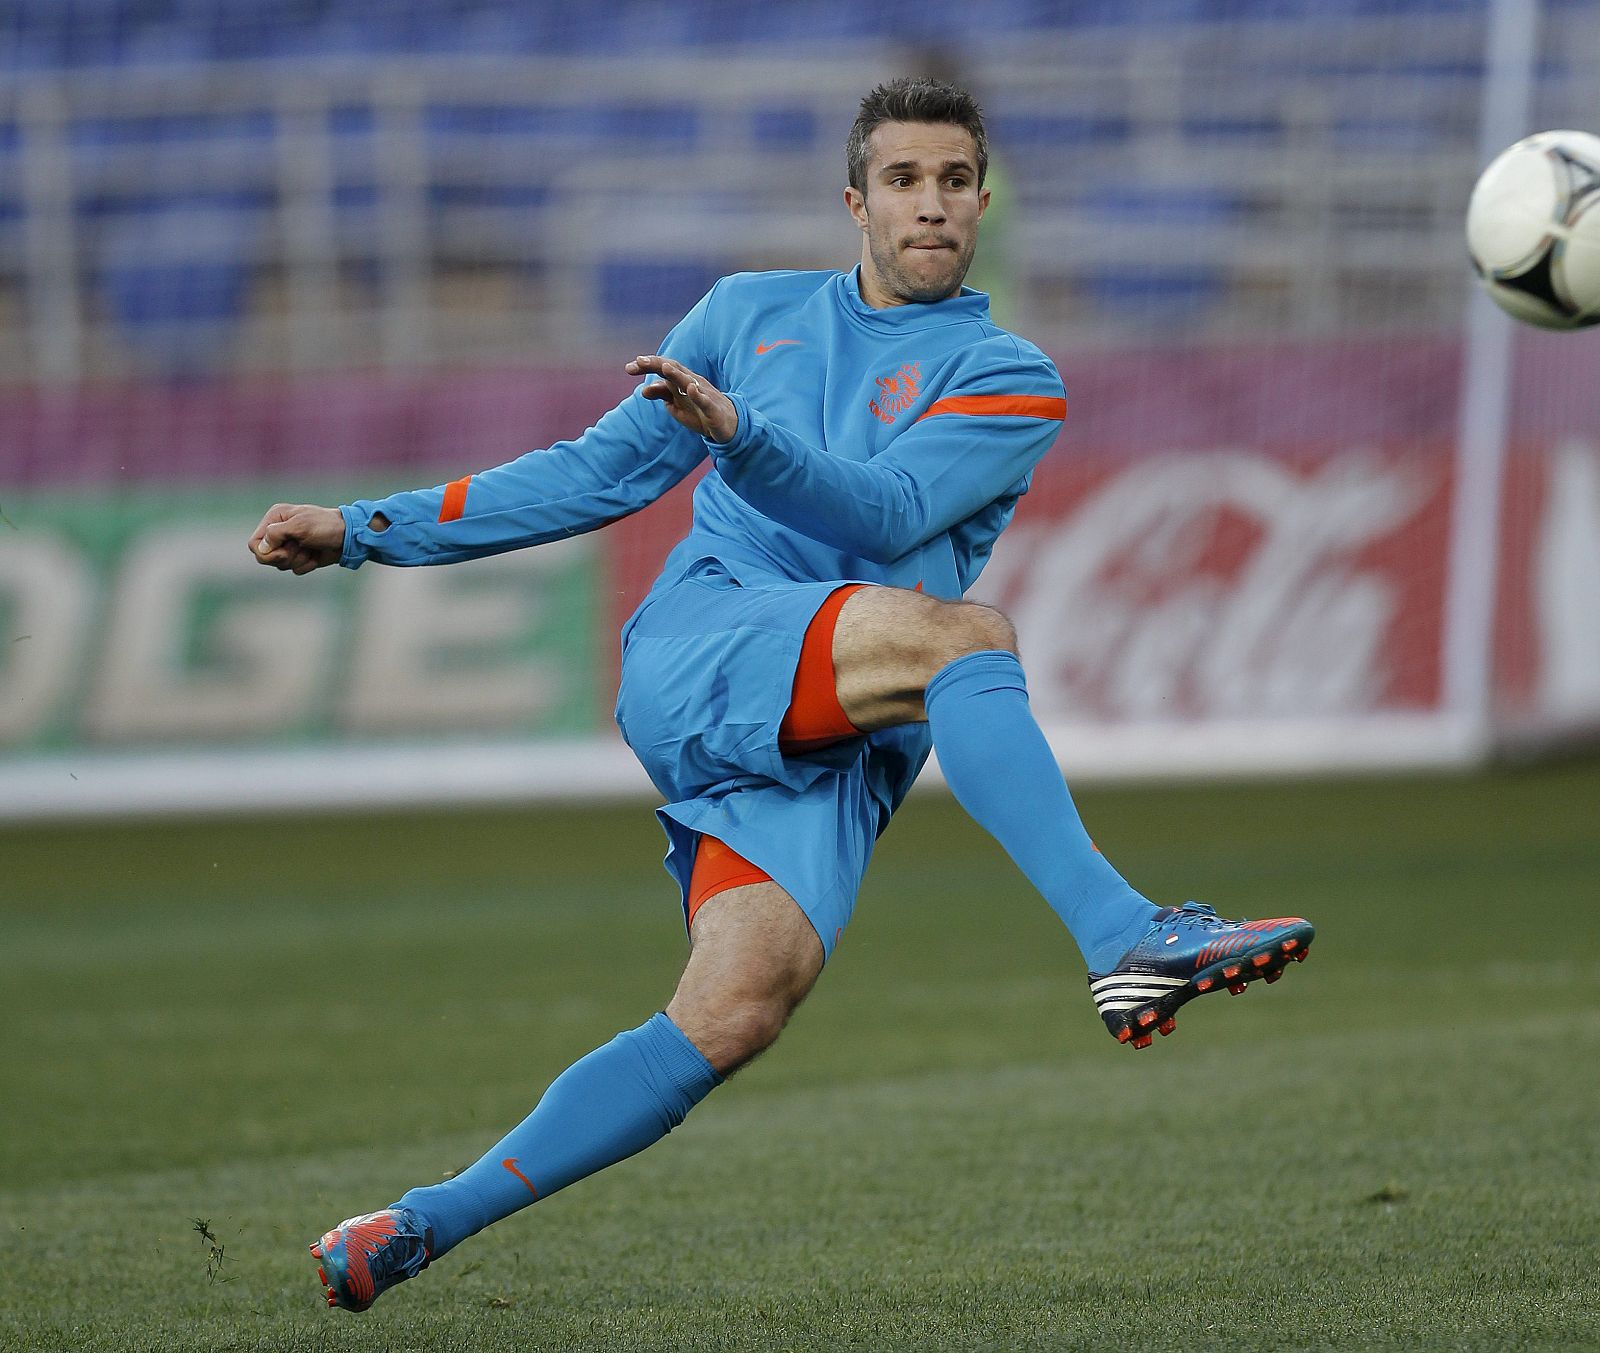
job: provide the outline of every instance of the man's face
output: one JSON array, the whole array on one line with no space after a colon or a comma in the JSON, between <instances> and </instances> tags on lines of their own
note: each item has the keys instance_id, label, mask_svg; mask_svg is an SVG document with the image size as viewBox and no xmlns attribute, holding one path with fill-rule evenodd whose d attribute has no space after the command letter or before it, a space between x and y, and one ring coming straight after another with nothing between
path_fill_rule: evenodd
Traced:
<instances>
[{"instance_id":1,"label":"man's face","mask_svg":"<svg viewBox=\"0 0 1600 1353\"><path fill-rule=\"evenodd\" d=\"M845 189L845 201L865 237L862 262L862 298L875 307L943 300L958 291L975 252L978 222L989 201L989 190L979 188L975 144L969 131L951 124L888 122L877 127L869 139L865 195L850 187Z\"/></svg>"}]
</instances>

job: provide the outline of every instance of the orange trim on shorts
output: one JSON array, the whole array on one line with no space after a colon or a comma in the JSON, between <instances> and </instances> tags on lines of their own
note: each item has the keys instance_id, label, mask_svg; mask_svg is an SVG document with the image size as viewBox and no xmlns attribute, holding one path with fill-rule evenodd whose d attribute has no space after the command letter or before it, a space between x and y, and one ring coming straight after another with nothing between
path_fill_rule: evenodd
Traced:
<instances>
[{"instance_id":1,"label":"orange trim on shorts","mask_svg":"<svg viewBox=\"0 0 1600 1353\"><path fill-rule=\"evenodd\" d=\"M793 681L791 701L780 728L779 747L785 753L812 751L861 733L851 722L839 703L833 661L833 636L844 601L867 584L855 583L838 586L821 605L806 630Z\"/></svg>"},{"instance_id":2,"label":"orange trim on shorts","mask_svg":"<svg viewBox=\"0 0 1600 1353\"><path fill-rule=\"evenodd\" d=\"M749 884L772 881L769 875L713 836L700 834L691 878L687 907L687 922L692 925L695 914L704 902L718 893Z\"/></svg>"},{"instance_id":3,"label":"orange trim on shorts","mask_svg":"<svg viewBox=\"0 0 1600 1353\"><path fill-rule=\"evenodd\" d=\"M1062 398L1030 396L973 395L948 397L937 401L921 414L916 421L940 414L962 414L972 416L1018 416L1064 421L1066 414L1066 400Z\"/></svg>"},{"instance_id":4,"label":"orange trim on shorts","mask_svg":"<svg viewBox=\"0 0 1600 1353\"><path fill-rule=\"evenodd\" d=\"M464 514L468 486L472 477L470 474L445 486L438 522L442 524L459 520Z\"/></svg>"},{"instance_id":5,"label":"orange trim on shorts","mask_svg":"<svg viewBox=\"0 0 1600 1353\"><path fill-rule=\"evenodd\" d=\"M847 598L866 584L844 584L834 590L821 605L806 630L793 681L790 705L780 728L780 749L786 752L815 750L861 733L846 716L838 700L832 657L833 637L839 614ZM699 835L686 904L686 920L691 925L701 905L711 897L737 887L771 881L771 876L712 835Z\"/></svg>"}]
</instances>

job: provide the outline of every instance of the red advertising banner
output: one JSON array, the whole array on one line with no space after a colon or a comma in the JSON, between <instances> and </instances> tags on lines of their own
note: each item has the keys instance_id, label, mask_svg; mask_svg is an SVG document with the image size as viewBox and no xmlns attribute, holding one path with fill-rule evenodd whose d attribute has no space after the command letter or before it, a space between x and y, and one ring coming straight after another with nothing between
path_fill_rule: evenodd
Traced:
<instances>
[{"instance_id":1,"label":"red advertising banner","mask_svg":"<svg viewBox=\"0 0 1600 1353\"><path fill-rule=\"evenodd\" d=\"M1315 718L1437 712L1443 695L1451 514L1456 473L1453 446L1436 439L1398 445L1259 449L1239 446L1138 455L1060 446L1045 463L971 596L1003 608L1018 626L1036 711L1052 724ZM1506 461L1492 658L1496 713L1509 719L1600 720L1600 439L1516 444ZM606 532L610 626L618 629L689 522L689 486L685 484L651 509Z\"/></svg>"},{"instance_id":2,"label":"red advertising banner","mask_svg":"<svg viewBox=\"0 0 1600 1353\"><path fill-rule=\"evenodd\" d=\"M1450 340L1347 340L1302 345L1092 353L1062 359L1071 402L1064 436L1044 462L973 596L1003 607L1018 622L1036 710L1051 724L1099 727L1432 714L1443 700L1460 351ZM155 502L171 486L266 500L316 494L331 474L369 496L454 477L578 433L631 386L621 371L587 369L264 378L209 384L0 391L0 513L50 501L52 512L11 527L65 531L74 497L101 513L114 490ZM1502 487L1497 569L1492 661L1497 712L1508 720L1600 723L1600 345L1520 335L1509 452ZM604 730L615 673L616 633L688 522L691 480L648 510L593 537L596 580L591 634L569 652L601 655L568 678L591 686L594 731ZM0 630L42 604L16 562L0 571ZM22 679L27 639L0 664L0 696ZM63 708L51 745L77 724ZM462 644L506 641L492 626Z\"/></svg>"}]
</instances>

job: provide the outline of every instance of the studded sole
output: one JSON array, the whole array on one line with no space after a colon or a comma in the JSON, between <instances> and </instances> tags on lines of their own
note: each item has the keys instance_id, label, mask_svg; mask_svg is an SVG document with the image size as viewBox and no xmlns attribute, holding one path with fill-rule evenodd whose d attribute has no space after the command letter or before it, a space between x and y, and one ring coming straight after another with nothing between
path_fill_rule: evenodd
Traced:
<instances>
[{"instance_id":1,"label":"studded sole","mask_svg":"<svg viewBox=\"0 0 1600 1353\"><path fill-rule=\"evenodd\" d=\"M329 1308L339 1308L357 1312L368 1310L372 1303L361 1304L341 1302L334 1286L327 1277L326 1266L329 1262L322 1246L328 1239L325 1235L322 1240L308 1246L311 1256L317 1261L317 1276L323 1286L326 1303Z\"/></svg>"},{"instance_id":2,"label":"studded sole","mask_svg":"<svg viewBox=\"0 0 1600 1353\"><path fill-rule=\"evenodd\" d=\"M1186 983L1140 1006L1103 1015L1107 1028L1119 1042L1140 1050L1151 1047L1156 1032L1166 1037L1175 1031L1175 1013L1188 1001L1224 987L1235 995L1241 994L1250 982L1260 979L1272 985L1280 978L1290 962L1303 962L1309 955L1311 939L1295 936L1271 941L1257 950L1248 950L1200 970Z\"/></svg>"},{"instance_id":3,"label":"studded sole","mask_svg":"<svg viewBox=\"0 0 1600 1353\"><path fill-rule=\"evenodd\" d=\"M308 1248L313 1258L317 1261L317 1276L324 1289L324 1293L328 1307L334 1307L338 1304L334 1290L328 1281L324 1267L325 1256L318 1243L312 1243Z\"/></svg>"}]
</instances>

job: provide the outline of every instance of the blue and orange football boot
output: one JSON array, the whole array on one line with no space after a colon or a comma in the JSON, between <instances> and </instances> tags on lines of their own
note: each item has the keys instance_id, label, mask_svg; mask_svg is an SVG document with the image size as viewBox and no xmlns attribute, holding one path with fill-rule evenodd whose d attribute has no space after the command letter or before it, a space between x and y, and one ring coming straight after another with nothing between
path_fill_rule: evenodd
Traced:
<instances>
[{"instance_id":1,"label":"blue and orange football boot","mask_svg":"<svg viewBox=\"0 0 1600 1353\"><path fill-rule=\"evenodd\" d=\"M1290 961L1304 961L1315 933L1312 925L1301 917L1237 922L1220 918L1211 907L1190 901L1180 908L1164 907L1157 911L1147 936L1124 954L1110 973L1088 975L1094 1002L1112 1036L1138 1050L1150 1046L1154 1033L1172 1034L1177 1009L1194 997L1225 988L1237 996L1255 978L1275 983Z\"/></svg>"},{"instance_id":2,"label":"blue and orange football boot","mask_svg":"<svg viewBox=\"0 0 1600 1353\"><path fill-rule=\"evenodd\" d=\"M432 1260L432 1234L411 1209L393 1207L345 1220L310 1246L311 1255L319 1262L318 1275L326 1289L327 1305L357 1312L367 1310L384 1291L416 1275Z\"/></svg>"}]
</instances>

